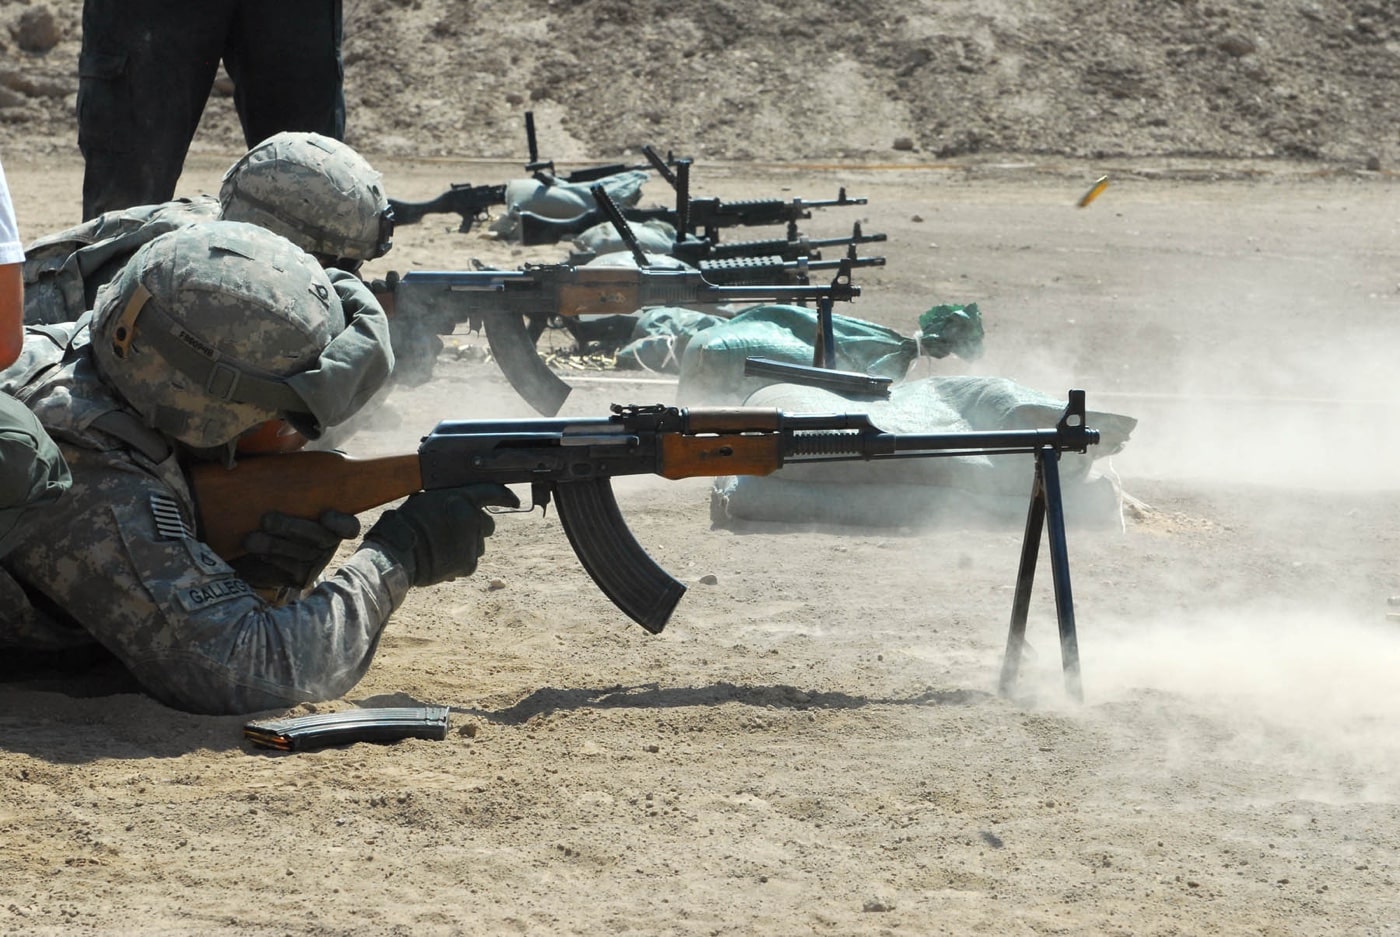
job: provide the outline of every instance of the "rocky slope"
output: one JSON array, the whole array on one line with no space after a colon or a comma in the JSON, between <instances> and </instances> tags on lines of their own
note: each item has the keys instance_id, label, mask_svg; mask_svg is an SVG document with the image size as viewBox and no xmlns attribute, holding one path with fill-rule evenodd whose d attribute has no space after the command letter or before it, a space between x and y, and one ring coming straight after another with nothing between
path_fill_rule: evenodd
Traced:
<instances>
[{"instance_id":1,"label":"rocky slope","mask_svg":"<svg viewBox=\"0 0 1400 937\"><path fill-rule=\"evenodd\" d=\"M1400 6L1371 0L1046 0L1033 4L963 0L744 0L599 0L585 4L548 0L347 0L345 51L350 143L374 154L516 158L524 156L523 112L536 112L545 153L565 159L614 158L648 143L699 158L738 160L837 159L912 161L996 156L1284 158L1377 170L1400 160ZM0 151L9 156L75 150L74 111L81 0L0 0ZM225 87L209 108L194 149L237 152L242 139Z\"/></svg>"}]
</instances>

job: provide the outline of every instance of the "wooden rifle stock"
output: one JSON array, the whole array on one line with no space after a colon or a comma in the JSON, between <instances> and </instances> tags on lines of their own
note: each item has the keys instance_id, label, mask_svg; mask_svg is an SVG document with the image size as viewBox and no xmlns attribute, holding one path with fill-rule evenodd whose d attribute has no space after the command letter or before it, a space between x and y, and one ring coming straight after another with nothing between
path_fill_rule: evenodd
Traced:
<instances>
[{"instance_id":1,"label":"wooden rifle stock","mask_svg":"<svg viewBox=\"0 0 1400 937\"><path fill-rule=\"evenodd\" d=\"M329 508L353 515L407 496L422 488L418 454L414 453L358 460L331 451L305 451L245 458L229 469L218 463L199 463L190 470L190 482L196 505L200 538L227 562L247 553L241 544L248 534L258 529L264 513L275 511L302 518L316 519Z\"/></svg>"}]
</instances>

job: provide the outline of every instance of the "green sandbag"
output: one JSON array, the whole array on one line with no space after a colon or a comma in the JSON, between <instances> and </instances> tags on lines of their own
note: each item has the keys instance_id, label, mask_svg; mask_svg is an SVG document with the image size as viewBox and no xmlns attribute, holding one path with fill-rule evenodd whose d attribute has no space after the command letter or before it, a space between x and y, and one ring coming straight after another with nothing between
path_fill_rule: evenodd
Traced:
<instances>
[{"instance_id":1,"label":"green sandbag","mask_svg":"<svg viewBox=\"0 0 1400 937\"><path fill-rule=\"evenodd\" d=\"M980 311L975 302L965 305L946 304L933 306L919 317L920 334L919 345L925 355L940 359L952 354L970 362L981 357L985 332Z\"/></svg>"},{"instance_id":2,"label":"green sandbag","mask_svg":"<svg viewBox=\"0 0 1400 937\"><path fill-rule=\"evenodd\" d=\"M770 378L751 378L743 376L747 357L763 357L793 364L812 365L818 324L817 311L799 306L771 304L753 307L693 337L681 358L678 400L687 405L738 403L758 388L772 382ZM835 313L833 320L835 358L833 368L899 380L919 354L916 341L884 326Z\"/></svg>"},{"instance_id":3,"label":"green sandbag","mask_svg":"<svg viewBox=\"0 0 1400 937\"><path fill-rule=\"evenodd\" d=\"M616 352L615 365L619 370L643 370L676 374L687 346L696 334L727 322L724 318L693 310L676 307L652 307L639 315L630 341Z\"/></svg>"}]
</instances>

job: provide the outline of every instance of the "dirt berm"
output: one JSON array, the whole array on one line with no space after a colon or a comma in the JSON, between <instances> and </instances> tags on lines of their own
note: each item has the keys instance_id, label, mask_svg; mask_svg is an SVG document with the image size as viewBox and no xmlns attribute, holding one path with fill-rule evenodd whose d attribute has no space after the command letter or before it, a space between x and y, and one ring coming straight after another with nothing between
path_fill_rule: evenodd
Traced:
<instances>
[{"instance_id":1,"label":"dirt berm","mask_svg":"<svg viewBox=\"0 0 1400 937\"><path fill-rule=\"evenodd\" d=\"M562 159L615 158L647 144L701 159L765 160L843 158L917 161L1010 153L1098 158L1127 156L1314 159L1358 167L1385 167L1400 159L1400 5L1383 2L1219 0L1044 0L1033 4L971 0L928 2L786 0L782 2L615 0L592 2L465 0L347 0L344 46L350 141L367 153L519 159L525 154L522 113L531 108L540 120L543 155ZM73 150L81 0L0 0L0 120L4 126L4 154ZM236 151L242 142L226 92L212 102L196 147Z\"/></svg>"}]
</instances>

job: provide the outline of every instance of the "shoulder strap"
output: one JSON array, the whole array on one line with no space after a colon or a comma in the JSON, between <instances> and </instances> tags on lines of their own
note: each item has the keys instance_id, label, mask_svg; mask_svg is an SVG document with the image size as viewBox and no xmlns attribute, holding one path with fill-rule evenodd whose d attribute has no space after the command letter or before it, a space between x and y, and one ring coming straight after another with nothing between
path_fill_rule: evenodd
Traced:
<instances>
[{"instance_id":1,"label":"shoulder strap","mask_svg":"<svg viewBox=\"0 0 1400 937\"><path fill-rule=\"evenodd\" d=\"M92 421L91 427L119 439L154 463L158 464L164 462L173 452L171 445L161 433L147 426L134 414L124 410L109 410Z\"/></svg>"}]
</instances>

